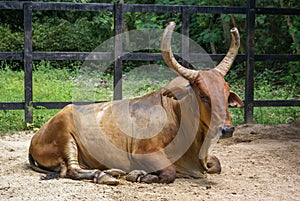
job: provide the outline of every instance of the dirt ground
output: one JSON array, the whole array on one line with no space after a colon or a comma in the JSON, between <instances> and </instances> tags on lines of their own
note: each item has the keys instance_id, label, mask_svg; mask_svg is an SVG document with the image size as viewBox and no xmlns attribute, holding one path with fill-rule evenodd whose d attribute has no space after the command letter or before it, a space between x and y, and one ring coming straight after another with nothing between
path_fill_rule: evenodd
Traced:
<instances>
[{"instance_id":1,"label":"dirt ground","mask_svg":"<svg viewBox=\"0 0 300 201\"><path fill-rule=\"evenodd\" d=\"M68 179L64 179L45 181L39 179L42 174L33 171L29 168L27 158L28 148L30 140L33 134L24 132L0 138L0 159L1 163L0 176L0 200L41 200L45 201L60 200L126 200L130 201L141 200L159 200L163 201L172 200L183 200L187 201L202 200L281 200L300 200L300 121L293 124L273 126L259 125L246 125L238 126L233 138L220 140L213 153L220 159L223 168L221 175L208 175L207 179L176 179L174 183L168 185L164 184L151 184L131 183L123 180L119 186L109 186L96 184L88 181L75 181Z\"/></svg>"}]
</instances>

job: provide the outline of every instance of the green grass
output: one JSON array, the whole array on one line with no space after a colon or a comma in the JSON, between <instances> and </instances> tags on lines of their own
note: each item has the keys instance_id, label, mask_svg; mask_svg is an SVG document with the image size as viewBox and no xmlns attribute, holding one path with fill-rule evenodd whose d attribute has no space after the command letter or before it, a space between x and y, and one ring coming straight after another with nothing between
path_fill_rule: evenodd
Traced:
<instances>
[{"instance_id":1,"label":"green grass","mask_svg":"<svg viewBox=\"0 0 300 201\"><path fill-rule=\"evenodd\" d=\"M84 79L78 79L78 70L71 71L67 68L55 69L51 66L49 62L41 62L34 66L33 79L33 101L56 101L107 100L111 100L113 96L113 91L112 86L113 80L111 76L96 75L92 74ZM20 102L24 101L24 83L23 79L24 75L23 71L13 71L9 69L7 65L2 63L0 67L0 102ZM164 80L163 72L159 72L157 76L151 75L147 72L145 73L137 72L138 78L131 73L132 76L123 81L124 97L129 98L149 93L165 85L170 77ZM290 123L294 121L300 117L300 107L260 107L254 109L254 122L257 123L269 124ZM269 100L292 99L294 95L299 95L297 86L287 86L273 87L267 82L256 83L255 99ZM10 133L23 130L25 126L24 121L24 111L20 110L0 110L0 134ZM43 125L46 121L60 110L33 109L33 113L34 123L29 126L33 129L37 129ZM243 109L236 109L232 108L230 111L234 125L242 124L244 116ZM242 79L236 80L230 84L231 89L239 94L243 100L244 84ZM156 79L149 79L149 77L154 78Z\"/></svg>"},{"instance_id":2,"label":"green grass","mask_svg":"<svg viewBox=\"0 0 300 201\"><path fill-rule=\"evenodd\" d=\"M299 88L297 84L293 85L273 85L272 82L268 81L268 75L263 78L259 78L255 83L254 100L292 100L294 97L299 96ZM267 124L271 125L275 125L283 123L291 123L300 118L300 107L254 107L254 123ZM232 90L239 94L244 101L244 79L232 79L235 81L228 81L230 86ZM244 110L242 109L230 108L231 117L234 125L244 124Z\"/></svg>"},{"instance_id":3,"label":"green grass","mask_svg":"<svg viewBox=\"0 0 300 201\"><path fill-rule=\"evenodd\" d=\"M254 110L254 121L264 124L271 124L290 123L294 122L296 119L300 118L300 107L255 107ZM292 100L294 97L299 95L298 92L299 88L296 86L273 86L264 80L263 84L262 82L256 84L259 86L258 90L255 90L254 96L256 100Z\"/></svg>"}]
</instances>

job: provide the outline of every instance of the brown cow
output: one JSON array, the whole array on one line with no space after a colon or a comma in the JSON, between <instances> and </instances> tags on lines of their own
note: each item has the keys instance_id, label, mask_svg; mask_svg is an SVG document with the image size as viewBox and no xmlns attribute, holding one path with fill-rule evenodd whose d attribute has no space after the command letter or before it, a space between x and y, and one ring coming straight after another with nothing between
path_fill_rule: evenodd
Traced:
<instances>
[{"instance_id":1,"label":"brown cow","mask_svg":"<svg viewBox=\"0 0 300 201\"><path fill-rule=\"evenodd\" d=\"M126 180L150 183L156 182L167 183L173 182L178 174L198 178L204 177L206 173L220 173L221 169L219 160L214 156L208 154L220 135L232 135L234 130L228 110L228 105L242 107L243 103L235 93L231 92L224 78L237 54L240 42L237 28L231 30L232 40L230 48L226 56L218 66L208 71L198 71L188 69L182 66L175 60L170 46L172 34L176 23L170 22L164 31L161 45L162 55L168 66L181 76L174 79L166 86L152 93L139 98L80 106L74 105L68 105L43 125L39 131L33 136L29 150L29 161L32 168L37 171L48 173L43 179L49 179L55 177L67 177L73 179L90 179L98 183L111 184L117 184L118 180L114 178L127 173Z\"/></svg>"}]
</instances>

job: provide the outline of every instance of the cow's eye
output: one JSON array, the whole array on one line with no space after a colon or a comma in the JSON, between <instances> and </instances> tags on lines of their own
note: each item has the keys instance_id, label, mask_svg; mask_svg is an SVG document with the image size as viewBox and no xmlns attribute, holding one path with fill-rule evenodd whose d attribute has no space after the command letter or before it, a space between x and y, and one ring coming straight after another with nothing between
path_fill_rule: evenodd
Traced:
<instances>
[{"instance_id":1,"label":"cow's eye","mask_svg":"<svg viewBox=\"0 0 300 201\"><path fill-rule=\"evenodd\" d=\"M202 101L208 102L208 97L202 92L200 92L199 95Z\"/></svg>"},{"instance_id":2,"label":"cow's eye","mask_svg":"<svg viewBox=\"0 0 300 201\"><path fill-rule=\"evenodd\" d=\"M201 92L200 91L199 95L201 99L204 99L205 97L205 95Z\"/></svg>"}]
</instances>

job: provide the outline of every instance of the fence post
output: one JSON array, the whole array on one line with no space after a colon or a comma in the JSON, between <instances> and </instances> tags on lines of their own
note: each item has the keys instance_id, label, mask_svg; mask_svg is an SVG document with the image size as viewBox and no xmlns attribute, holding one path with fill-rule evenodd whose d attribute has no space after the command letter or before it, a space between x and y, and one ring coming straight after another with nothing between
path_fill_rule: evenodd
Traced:
<instances>
[{"instance_id":1,"label":"fence post","mask_svg":"<svg viewBox=\"0 0 300 201\"><path fill-rule=\"evenodd\" d=\"M31 107L32 105L33 94L32 93L32 4L31 2L27 2L23 4L24 18L24 86L25 112L25 123L27 128L27 123L32 123L33 121L33 112Z\"/></svg>"},{"instance_id":2,"label":"fence post","mask_svg":"<svg viewBox=\"0 0 300 201\"><path fill-rule=\"evenodd\" d=\"M114 3L114 63L115 61L114 70L114 100L117 100L122 99L122 55L123 51L122 38L121 34L122 32L122 19L123 15L122 8L122 4L120 4L116 3L115 5Z\"/></svg>"},{"instance_id":3,"label":"fence post","mask_svg":"<svg viewBox=\"0 0 300 201\"><path fill-rule=\"evenodd\" d=\"M254 100L254 67L255 63L254 58L254 44L255 22L255 13L256 1L254 0L247 0L247 13L246 17L247 29L247 40L246 42L247 46L246 57L246 61L247 65L246 65L245 96L245 97L244 119L245 123L253 123Z\"/></svg>"}]
</instances>

